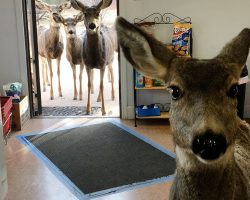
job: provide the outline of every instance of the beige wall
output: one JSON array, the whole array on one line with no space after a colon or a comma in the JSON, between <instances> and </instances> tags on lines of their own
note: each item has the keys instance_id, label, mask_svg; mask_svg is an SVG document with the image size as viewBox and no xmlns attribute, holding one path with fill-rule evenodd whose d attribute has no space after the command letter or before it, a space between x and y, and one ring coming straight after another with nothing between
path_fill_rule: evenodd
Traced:
<instances>
[{"instance_id":1,"label":"beige wall","mask_svg":"<svg viewBox=\"0 0 250 200\"><path fill-rule=\"evenodd\" d=\"M250 0L244 0L237 1L233 0L220 0L216 1L214 0L210 1L204 0L188 0L190 1L182 0L128 0L120 0L120 14L132 22L136 17L143 18L152 13L158 12L161 13L171 12L183 18L188 17L192 17L193 29L193 56L197 58L211 58L217 55L224 45L231 40L231 38L235 36L245 27L250 27L250 10L249 12L250 4ZM245 106L245 117L250 117L250 82L247 86ZM132 77L132 71L130 67L127 67L127 89L129 94L132 94L133 88L131 85ZM127 109L129 112L133 112L133 97L127 95ZM151 101L153 102L156 100L151 98L149 94L142 94L141 99L146 99L146 103ZM130 65L125 61L123 61L122 68L125 68ZM247 62L249 73L250 71L250 56ZM166 95L159 94L162 98L167 98Z\"/></svg>"},{"instance_id":2,"label":"beige wall","mask_svg":"<svg viewBox=\"0 0 250 200\"><path fill-rule=\"evenodd\" d=\"M199 58L209 58L213 57L219 52L223 45L239 32L243 27L250 26L249 20L250 16L249 8L250 6L250 0L242 0L238 1L232 0L221 0L215 1L199 0L178 0L174 1L170 0L120 0L120 14L132 22L135 17L144 17L154 12L171 12L181 17L191 16L193 24L193 32L194 42L193 40L194 57ZM23 83L25 93L27 93L27 73L25 59L24 39L22 17L22 13L21 0L2 0L0 10L0 22L1 26L0 33L0 92L2 89L2 85L8 82L19 81ZM132 69L122 56L121 60L122 84L122 108L124 117L133 118L133 94ZM247 84L247 90L245 108L245 116L250 118L250 88ZM149 94L142 98L150 102ZM248 60L247 64L250 69L250 61ZM162 98L168 98L165 94Z\"/></svg>"},{"instance_id":3,"label":"beige wall","mask_svg":"<svg viewBox=\"0 0 250 200\"><path fill-rule=\"evenodd\" d=\"M4 143L2 129L1 111L1 109L0 108L0 200L3 200L7 192L7 178L5 162L4 155Z\"/></svg>"}]
</instances>

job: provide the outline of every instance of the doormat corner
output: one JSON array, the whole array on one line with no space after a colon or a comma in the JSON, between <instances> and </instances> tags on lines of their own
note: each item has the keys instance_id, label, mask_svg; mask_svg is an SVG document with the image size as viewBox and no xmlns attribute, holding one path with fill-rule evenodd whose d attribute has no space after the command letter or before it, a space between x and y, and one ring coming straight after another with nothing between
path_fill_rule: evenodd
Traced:
<instances>
[{"instance_id":1,"label":"doormat corner","mask_svg":"<svg viewBox=\"0 0 250 200\"><path fill-rule=\"evenodd\" d=\"M167 181L173 179L175 168L175 154L162 147L122 124L111 122L107 122L91 125L86 125L79 127L38 134L30 134L18 136L17 139L28 147L38 158L42 160L47 167L71 190L74 195L80 199L92 198L133 189L144 186Z\"/></svg>"}]
</instances>

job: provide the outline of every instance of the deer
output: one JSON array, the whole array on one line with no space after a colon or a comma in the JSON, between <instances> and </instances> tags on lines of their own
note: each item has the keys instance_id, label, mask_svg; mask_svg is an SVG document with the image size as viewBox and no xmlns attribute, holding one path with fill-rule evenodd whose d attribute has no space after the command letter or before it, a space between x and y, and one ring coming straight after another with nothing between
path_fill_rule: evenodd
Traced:
<instances>
[{"instance_id":1,"label":"deer","mask_svg":"<svg viewBox=\"0 0 250 200\"><path fill-rule=\"evenodd\" d=\"M103 82L104 74L106 66L107 66L111 72L111 85L112 83L111 92L112 100L116 99L115 98L114 89L114 78L112 68L112 64L114 57L114 52L116 47L115 45L114 32L108 27L101 23L100 11L110 6L113 0L102 0L96 5L91 6L87 6L78 0L71 0L71 4L73 8L82 12L84 16L84 23L86 28L86 32L83 36L82 49L82 57L86 68L88 79L88 93L87 106L86 110L87 114L90 114L90 93L91 83L90 78L92 69L100 69L100 81L99 94L97 100L102 102L101 109L103 115L107 114L106 113L104 101L104 96L103 92L104 88Z\"/></svg>"},{"instance_id":2,"label":"deer","mask_svg":"<svg viewBox=\"0 0 250 200\"><path fill-rule=\"evenodd\" d=\"M54 13L53 16L55 22L63 24L66 35L66 57L71 66L73 74L74 88L74 95L73 100L77 100L78 92L77 93L76 80L76 65L80 65L79 84L80 91L79 92L79 100L82 100L82 94L83 96L82 87L82 76L84 67L84 63L81 55L82 51L82 39L81 37L77 35L76 28L77 23L78 23L84 20L82 12L73 17L69 17L65 18L63 17L58 13ZM90 78L91 82L91 91L92 95L94 93L93 84L93 70L91 70L91 74Z\"/></svg>"},{"instance_id":3,"label":"deer","mask_svg":"<svg viewBox=\"0 0 250 200\"><path fill-rule=\"evenodd\" d=\"M43 91L46 91L46 88L45 83L48 76L46 75L47 73L47 66L45 62L44 64L44 60L46 60L49 68L50 78L50 99L52 100L54 99L53 82L52 59L56 59L57 61L57 65L58 87L58 92L60 97L62 97L61 83L60 76L60 68L61 56L63 52L64 48L64 45L62 36L60 32L60 24L54 21L53 16L53 14L57 13L61 13L63 10L68 9L72 6L71 5L69 1L65 2L60 5L50 5L40 0L36 0L35 2L38 9L43 10L49 13L50 23L50 24L49 28L48 28L41 26L38 29L38 52L40 57L42 57L42 62L43 84Z\"/></svg>"},{"instance_id":4,"label":"deer","mask_svg":"<svg viewBox=\"0 0 250 200\"><path fill-rule=\"evenodd\" d=\"M171 96L170 119L171 132L175 146L176 158L176 170L175 175L171 189L169 199L174 200L250 200L250 128L247 122L240 119L237 115L237 92L238 82L242 68L245 64L248 56L250 44L250 28L243 29L231 42L227 43L217 56L211 59L205 59L187 58L179 57L162 43L122 17L116 19L116 29L119 42L125 57L134 68L148 77L157 78L165 81Z\"/></svg>"}]
</instances>

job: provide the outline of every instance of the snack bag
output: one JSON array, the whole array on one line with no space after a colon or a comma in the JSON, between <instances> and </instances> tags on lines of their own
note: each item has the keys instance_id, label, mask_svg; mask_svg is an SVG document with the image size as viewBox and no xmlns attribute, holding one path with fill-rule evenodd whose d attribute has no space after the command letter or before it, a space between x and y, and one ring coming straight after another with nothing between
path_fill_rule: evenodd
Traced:
<instances>
[{"instance_id":1,"label":"snack bag","mask_svg":"<svg viewBox=\"0 0 250 200\"><path fill-rule=\"evenodd\" d=\"M145 83L145 87L147 88L151 88L153 85L153 79L146 77L144 77Z\"/></svg>"},{"instance_id":2,"label":"snack bag","mask_svg":"<svg viewBox=\"0 0 250 200\"><path fill-rule=\"evenodd\" d=\"M136 87L139 88L143 88L144 86L144 76L140 73L137 71L136 72Z\"/></svg>"},{"instance_id":3,"label":"snack bag","mask_svg":"<svg viewBox=\"0 0 250 200\"><path fill-rule=\"evenodd\" d=\"M174 47L174 51L175 51L177 55L182 56L190 56L190 41L192 28L192 24L190 23L183 23L178 22L174 23L174 30L173 34L172 43Z\"/></svg>"}]
</instances>

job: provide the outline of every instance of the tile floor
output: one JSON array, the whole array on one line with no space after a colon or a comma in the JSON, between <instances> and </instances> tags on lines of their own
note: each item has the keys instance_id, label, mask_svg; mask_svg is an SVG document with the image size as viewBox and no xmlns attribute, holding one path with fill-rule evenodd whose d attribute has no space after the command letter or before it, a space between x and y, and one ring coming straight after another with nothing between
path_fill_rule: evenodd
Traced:
<instances>
[{"instance_id":1,"label":"tile floor","mask_svg":"<svg viewBox=\"0 0 250 200\"><path fill-rule=\"evenodd\" d=\"M8 140L8 143L5 148L9 190L5 200L76 200L78 199L53 175L43 163L39 160L26 148L16 140L15 136L20 134L34 132L49 131L64 127L82 125L80 124L94 123L98 121L102 121L106 119L69 118L61 119L50 118L52 119L41 118L43 119L32 119L26 124L22 131L13 133ZM173 152L174 147L172 140L168 122L166 121L154 121L140 120L137 129L133 125L133 120L123 120L115 119L121 122ZM97 200L167 200L172 182L168 182L157 184L123 192L112 194L97 198Z\"/></svg>"}]
</instances>

